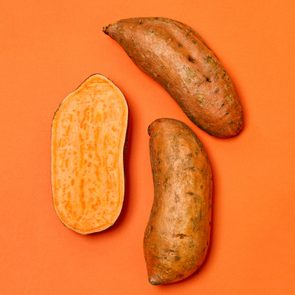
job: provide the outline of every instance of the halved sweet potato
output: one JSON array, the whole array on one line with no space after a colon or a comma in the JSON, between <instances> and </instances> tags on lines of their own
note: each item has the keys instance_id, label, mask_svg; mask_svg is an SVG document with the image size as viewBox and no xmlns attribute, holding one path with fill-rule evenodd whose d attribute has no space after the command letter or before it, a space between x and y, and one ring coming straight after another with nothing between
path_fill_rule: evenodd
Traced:
<instances>
[{"instance_id":1,"label":"halved sweet potato","mask_svg":"<svg viewBox=\"0 0 295 295\"><path fill-rule=\"evenodd\" d=\"M123 154L128 118L128 108L124 97L120 90L109 80L101 75L95 74L82 83L78 88L64 99L54 117L52 127L52 147L51 154L53 203L58 216L67 227L81 234L87 234L101 231L113 225L120 214L124 198L124 177Z\"/></svg>"}]
</instances>

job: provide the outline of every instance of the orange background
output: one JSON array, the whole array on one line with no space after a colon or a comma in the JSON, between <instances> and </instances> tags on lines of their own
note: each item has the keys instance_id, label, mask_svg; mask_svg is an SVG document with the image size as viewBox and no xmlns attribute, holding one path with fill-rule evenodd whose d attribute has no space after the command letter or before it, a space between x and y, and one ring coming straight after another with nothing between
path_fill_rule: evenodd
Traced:
<instances>
[{"instance_id":1,"label":"orange background","mask_svg":"<svg viewBox=\"0 0 295 295\"><path fill-rule=\"evenodd\" d=\"M294 0L242 1L231 0L215 1L167 1L152 0L141 2L133 0L89 0L15 1L0 2L0 132L1 136L0 157L1 200L0 215L0 295L29 294L113 295L122 294L204 294L208 295L295 294L295 190L294 186L295 164L295 100L294 96L295 74L295 4ZM90 236L81 236L65 228L58 219L52 206L50 180L50 131L52 117L62 99L87 77L96 72L104 74L115 82L126 96L130 109L130 133L126 163L127 189L125 205L119 222L110 230ZM142 245L143 234L153 199L153 185L149 161L147 125L158 117L171 117L179 119L190 125L204 143L212 162L215 183L212 245L207 262L199 273L180 283L168 286L151 286L147 281ZM102 26L119 19L134 16L164 16L177 19L190 25L198 31L221 59L235 81L245 110L246 126L242 134L234 139L222 140L211 137L192 124L176 104L162 88L139 70L117 44L101 32Z\"/></svg>"}]
</instances>

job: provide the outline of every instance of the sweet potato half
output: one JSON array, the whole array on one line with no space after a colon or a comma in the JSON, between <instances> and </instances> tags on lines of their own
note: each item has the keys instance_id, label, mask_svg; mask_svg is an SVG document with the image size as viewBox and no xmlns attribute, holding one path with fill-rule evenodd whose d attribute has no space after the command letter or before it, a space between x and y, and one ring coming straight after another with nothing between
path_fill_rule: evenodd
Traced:
<instances>
[{"instance_id":1,"label":"sweet potato half","mask_svg":"<svg viewBox=\"0 0 295 295\"><path fill-rule=\"evenodd\" d=\"M150 159L152 168L154 185L154 200L148 224L145 231L144 242L144 251L150 284L156 285L173 283L184 279L200 268L204 261L207 253L210 237L212 193L212 176L211 167L206 153L202 144L190 128L183 123L173 119L158 119L149 126L150 144Z\"/></svg>"},{"instance_id":2,"label":"sweet potato half","mask_svg":"<svg viewBox=\"0 0 295 295\"><path fill-rule=\"evenodd\" d=\"M81 234L87 234L101 231L113 225L120 214L124 198L124 177L123 154L128 118L128 108L123 94L112 82L102 75L96 74L91 76L74 91L65 98L56 112L53 120L52 129L51 164L53 201L56 212L62 223L71 229Z\"/></svg>"},{"instance_id":3,"label":"sweet potato half","mask_svg":"<svg viewBox=\"0 0 295 295\"><path fill-rule=\"evenodd\" d=\"M120 44L138 67L162 85L175 100L190 119L201 128L213 136L224 138L235 136L241 131L243 124L243 117L242 108L236 90L230 77L214 53L208 47L198 33L188 26L175 20L157 17L137 18L124 19L104 27L103 31Z\"/></svg>"}]
</instances>

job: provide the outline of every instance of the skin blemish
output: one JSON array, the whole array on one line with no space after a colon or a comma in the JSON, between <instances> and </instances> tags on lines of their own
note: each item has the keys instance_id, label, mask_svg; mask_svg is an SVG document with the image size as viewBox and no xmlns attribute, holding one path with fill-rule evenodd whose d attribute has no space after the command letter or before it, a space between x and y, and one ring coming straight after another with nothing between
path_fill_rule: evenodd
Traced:
<instances>
[{"instance_id":1,"label":"skin blemish","mask_svg":"<svg viewBox=\"0 0 295 295\"><path fill-rule=\"evenodd\" d=\"M169 179L170 178L166 177L163 182L163 185L166 187L168 183Z\"/></svg>"},{"instance_id":2,"label":"skin blemish","mask_svg":"<svg viewBox=\"0 0 295 295\"><path fill-rule=\"evenodd\" d=\"M211 64L213 66L217 66L217 64L215 60L214 60L212 56L206 56L205 60L207 64Z\"/></svg>"},{"instance_id":3,"label":"skin blemish","mask_svg":"<svg viewBox=\"0 0 295 295\"><path fill-rule=\"evenodd\" d=\"M197 99L201 106L202 105L203 105L205 101L205 98L203 94L198 93L196 94L197 98Z\"/></svg>"},{"instance_id":4,"label":"skin blemish","mask_svg":"<svg viewBox=\"0 0 295 295\"><path fill-rule=\"evenodd\" d=\"M153 226L151 226L153 225L149 226L146 232L145 237L148 237L151 233L153 230Z\"/></svg>"},{"instance_id":5,"label":"skin blemish","mask_svg":"<svg viewBox=\"0 0 295 295\"><path fill-rule=\"evenodd\" d=\"M232 103L233 101L234 100L232 95L227 95L225 98L228 103Z\"/></svg>"},{"instance_id":6,"label":"skin blemish","mask_svg":"<svg viewBox=\"0 0 295 295\"><path fill-rule=\"evenodd\" d=\"M188 57L188 61L192 63L195 63L195 59L190 55Z\"/></svg>"},{"instance_id":7,"label":"skin blemish","mask_svg":"<svg viewBox=\"0 0 295 295\"><path fill-rule=\"evenodd\" d=\"M174 198L176 203L178 203L180 200L179 196L176 192L175 194L175 198Z\"/></svg>"},{"instance_id":8,"label":"skin blemish","mask_svg":"<svg viewBox=\"0 0 295 295\"><path fill-rule=\"evenodd\" d=\"M175 256L174 260L177 261L178 261L182 258L179 256Z\"/></svg>"},{"instance_id":9,"label":"skin blemish","mask_svg":"<svg viewBox=\"0 0 295 295\"><path fill-rule=\"evenodd\" d=\"M185 170L196 171L196 168L193 166L185 168Z\"/></svg>"},{"instance_id":10,"label":"skin blemish","mask_svg":"<svg viewBox=\"0 0 295 295\"><path fill-rule=\"evenodd\" d=\"M185 239L183 238L187 237L187 235L180 233L181 234L177 234L174 236L180 239Z\"/></svg>"},{"instance_id":11,"label":"skin blemish","mask_svg":"<svg viewBox=\"0 0 295 295\"><path fill-rule=\"evenodd\" d=\"M191 195L191 196L195 194L194 193L190 191L188 192L186 192L186 194Z\"/></svg>"},{"instance_id":12,"label":"skin blemish","mask_svg":"<svg viewBox=\"0 0 295 295\"><path fill-rule=\"evenodd\" d=\"M212 61L212 57L211 56L207 56L206 58L206 62L209 63L213 62Z\"/></svg>"},{"instance_id":13,"label":"skin blemish","mask_svg":"<svg viewBox=\"0 0 295 295\"><path fill-rule=\"evenodd\" d=\"M183 47L182 43L178 43L178 46L179 48Z\"/></svg>"}]
</instances>

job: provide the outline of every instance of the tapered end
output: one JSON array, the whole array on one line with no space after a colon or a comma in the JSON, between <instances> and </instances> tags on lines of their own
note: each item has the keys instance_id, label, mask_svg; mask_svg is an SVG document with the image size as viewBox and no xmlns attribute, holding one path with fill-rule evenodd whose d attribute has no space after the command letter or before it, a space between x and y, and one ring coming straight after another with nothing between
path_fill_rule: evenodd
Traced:
<instances>
[{"instance_id":1,"label":"tapered end","mask_svg":"<svg viewBox=\"0 0 295 295\"><path fill-rule=\"evenodd\" d=\"M149 279L150 284L155 285L161 285L162 283L160 279L156 276L150 276Z\"/></svg>"},{"instance_id":2,"label":"tapered end","mask_svg":"<svg viewBox=\"0 0 295 295\"><path fill-rule=\"evenodd\" d=\"M109 31L108 31L110 24L108 25L103 27L102 31L107 35L109 35Z\"/></svg>"}]
</instances>

